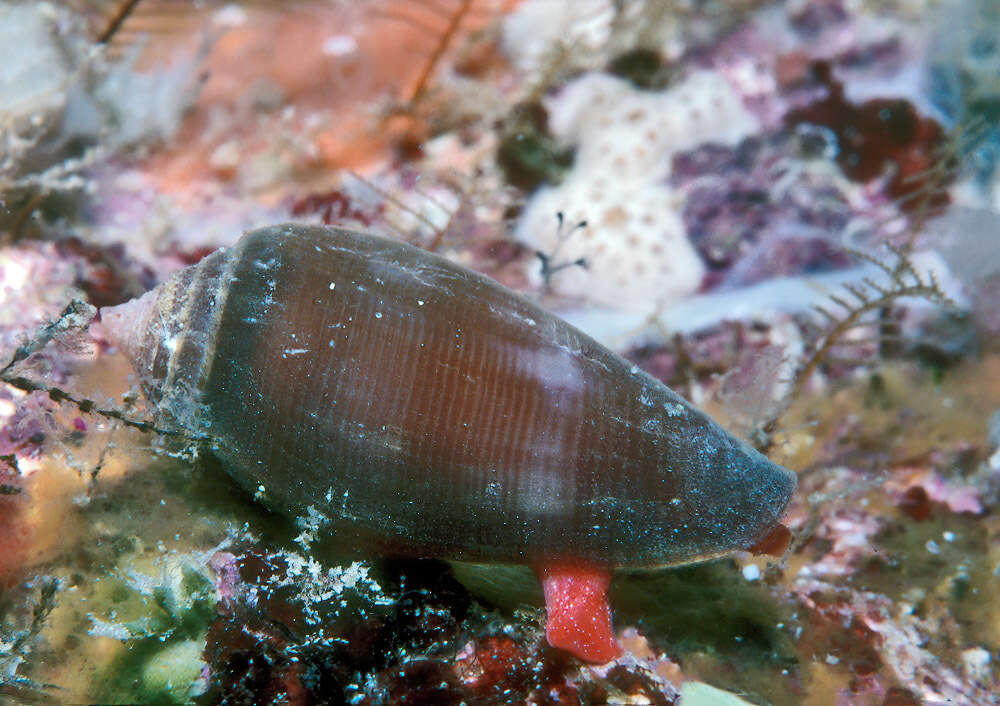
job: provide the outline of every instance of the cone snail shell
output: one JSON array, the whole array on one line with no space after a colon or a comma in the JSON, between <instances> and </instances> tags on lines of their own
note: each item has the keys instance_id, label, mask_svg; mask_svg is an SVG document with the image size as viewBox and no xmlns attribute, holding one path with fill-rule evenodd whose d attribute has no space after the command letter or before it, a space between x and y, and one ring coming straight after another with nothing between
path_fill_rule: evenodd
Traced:
<instances>
[{"instance_id":1,"label":"cone snail shell","mask_svg":"<svg viewBox=\"0 0 1000 706\"><path fill-rule=\"evenodd\" d=\"M137 300L102 311L102 319L143 380L144 391L157 406L158 423L210 439L210 447L236 481L292 516L318 512L360 543L382 551L448 559L550 566L582 566L597 574L621 567L653 567L698 561L755 545L777 526L796 484L795 476L736 439L670 389L571 326L483 276L409 245L334 228L282 225L251 231L231 248L215 252Z\"/></svg>"}]
</instances>

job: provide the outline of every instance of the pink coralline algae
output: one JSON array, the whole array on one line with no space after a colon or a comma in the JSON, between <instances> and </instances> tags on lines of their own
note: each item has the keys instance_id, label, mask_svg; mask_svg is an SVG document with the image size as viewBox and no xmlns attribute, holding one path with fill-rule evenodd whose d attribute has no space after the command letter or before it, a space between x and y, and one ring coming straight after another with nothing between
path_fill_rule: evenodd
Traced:
<instances>
[{"instance_id":1,"label":"pink coralline algae","mask_svg":"<svg viewBox=\"0 0 1000 706\"><path fill-rule=\"evenodd\" d=\"M796 173L796 161L802 157L800 150L807 148L808 137L752 137L733 147L710 144L674 157L671 183L686 193L683 217L689 236L710 269L707 286L718 284L733 287L750 284L773 277L816 272L844 267L848 260L829 235L841 231L852 217L852 207L833 179Z\"/></svg>"},{"instance_id":2,"label":"pink coralline algae","mask_svg":"<svg viewBox=\"0 0 1000 706\"><path fill-rule=\"evenodd\" d=\"M952 513L968 513L976 515L983 513L983 509L978 489L974 486L944 477L935 471L924 468L899 469L894 479L886 484L887 491L899 499L897 502L903 506L922 505L921 496L926 498L927 503L939 503ZM922 515L929 515L929 509L925 514L922 510L917 512Z\"/></svg>"}]
</instances>

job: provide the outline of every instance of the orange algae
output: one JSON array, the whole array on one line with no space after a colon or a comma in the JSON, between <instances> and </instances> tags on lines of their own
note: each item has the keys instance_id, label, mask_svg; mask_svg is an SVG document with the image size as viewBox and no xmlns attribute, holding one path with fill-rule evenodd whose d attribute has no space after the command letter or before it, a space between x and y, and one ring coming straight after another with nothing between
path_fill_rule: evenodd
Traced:
<instances>
[{"instance_id":1,"label":"orange algae","mask_svg":"<svg viewBox=\"0 0 1000 706\"><path fill-rule=\"evenodd\" d=\"M422 99L434 83L439 62L454 55L466 40L518 4L511 0L495 3L473 2L452 35L441 57L436 57L438 32L448 29L448 2L437 9L402 0L366 6L306 3L277 8L253 3L240 8L240 21L220 29L213 21L219 11L203 7L179 17L174 28L154 36L141 65L151 66L176 56L178 51L197 52L197 37L218 35L199 68L203 81L198 96L177 137L151 154L141 169L156 176L162 191L182 197L197 183L232 180L253 159L275 162L305 174L315 170L342 169L368 173L392 158L396 145L419 144L430 134L409 99ZM479 51L479 64L503 61L495 51L483 60ZM292 113L281 113L285 106L294 106Z\"/></svg>"}]
</instances>

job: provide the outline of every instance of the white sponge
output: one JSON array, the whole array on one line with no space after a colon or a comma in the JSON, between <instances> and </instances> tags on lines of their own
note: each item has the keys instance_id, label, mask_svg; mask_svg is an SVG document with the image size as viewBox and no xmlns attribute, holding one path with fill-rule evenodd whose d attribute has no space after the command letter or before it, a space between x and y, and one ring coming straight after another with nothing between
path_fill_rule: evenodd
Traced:
<instances>
[{"instance_id":1,"label":"white sponge","mask_svg":"<svg viewBox=\"0 0 1000 706\"><path fill-rule=\"evenodd\" d=\"M668 176L672 156L677 152L691 149L709 141L731 145L760 130L759 122L744 107L739 97L720 74L709 71L698 71L665 92L640 91L624 80L604 73L589 73L571 82L556 96L546 102L550 131L561 142L578 145L576 172L594 169L611 169L616 177L642 179L659 178Z\"/></svg>"},{"instance_id":2,"label":"white sponge","mask_svg":"<svg viewBox=\"0 0 1000 706\"><path fill-rule=\"evenodd\" d=\"M607 307L650 313L696 290L704 273L704 265L691 245L677 211L675 195L669 187L656 184L630 185L624 188L607 180L592 180L576 178L556 188L545 188L533 198L521 221L522 239L527 240L529 233L543 237L532 238L532 246L546 253L554 253L556 264L585 258L587 268L571 266L553 275L551 283L559 294ZM562 211L565 217L564 239L559 243L556 213ZM586 220L587 226L571 231L572 225Z\"/></svg>"},{"instance_id":3,"label":"white sponge","mask_svg":"<svg viewBox=\"0 0 1000 706\"><path fill-rule=\"evenodd\" d=\"M554 264L585 258L588 268L570 267L558 271L549 282L556 293L599 305L649 314L669 305L698 289L706 268L689 241L679 214L684 203L666 183L674 154L709 141L731 144L758 131L760 126L721 76L704 70L661 93L639 91L625 81L603 73L586 74L572 82L547 103L550 130L559 142L578 146L573 170L562 185L541 189L528 203L519 224L518 239L536 249L555 256ZM587 227L561 235L556 222L560 211L569 225L586 220Z\"/></svg>"}]
</instances>

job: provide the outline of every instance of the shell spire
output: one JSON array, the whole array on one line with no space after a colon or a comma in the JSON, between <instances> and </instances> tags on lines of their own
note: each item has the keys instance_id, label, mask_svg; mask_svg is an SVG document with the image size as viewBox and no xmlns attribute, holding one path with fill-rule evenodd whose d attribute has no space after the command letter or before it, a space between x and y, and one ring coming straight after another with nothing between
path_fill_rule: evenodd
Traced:
<instances>
[{"instance_id":1,"label":"shell spire","mask_svg":"<svg viewBox=\"0 0 1000 706\"><path fill-rule=\"evenodd\" d=\"M110 340L128 359L133 361L141 359L145 335L150 326L150 320L154 315L157 308L160 288L156 287L137 298L115 306L104 307L100 309L101 322Z\"/></svg>"},{"instance_id":2,"label":"shell spire","mask_svg":"<svg viewBox=\"0 0 1000 706\"><path fill-rule=\"evenodd\" d=\"M211 360L215 339L219 332L218 317L231 285L228 268L235 258L229 249L219 249L204 258L197 264L174 273L164 282L135 300L100 310L101 319L109 338L129 360L140 378L144 391L157 408L157 423L173 424L187 431L195 431L199 416L198 401Z\"/></svg>"}]
</instances>

